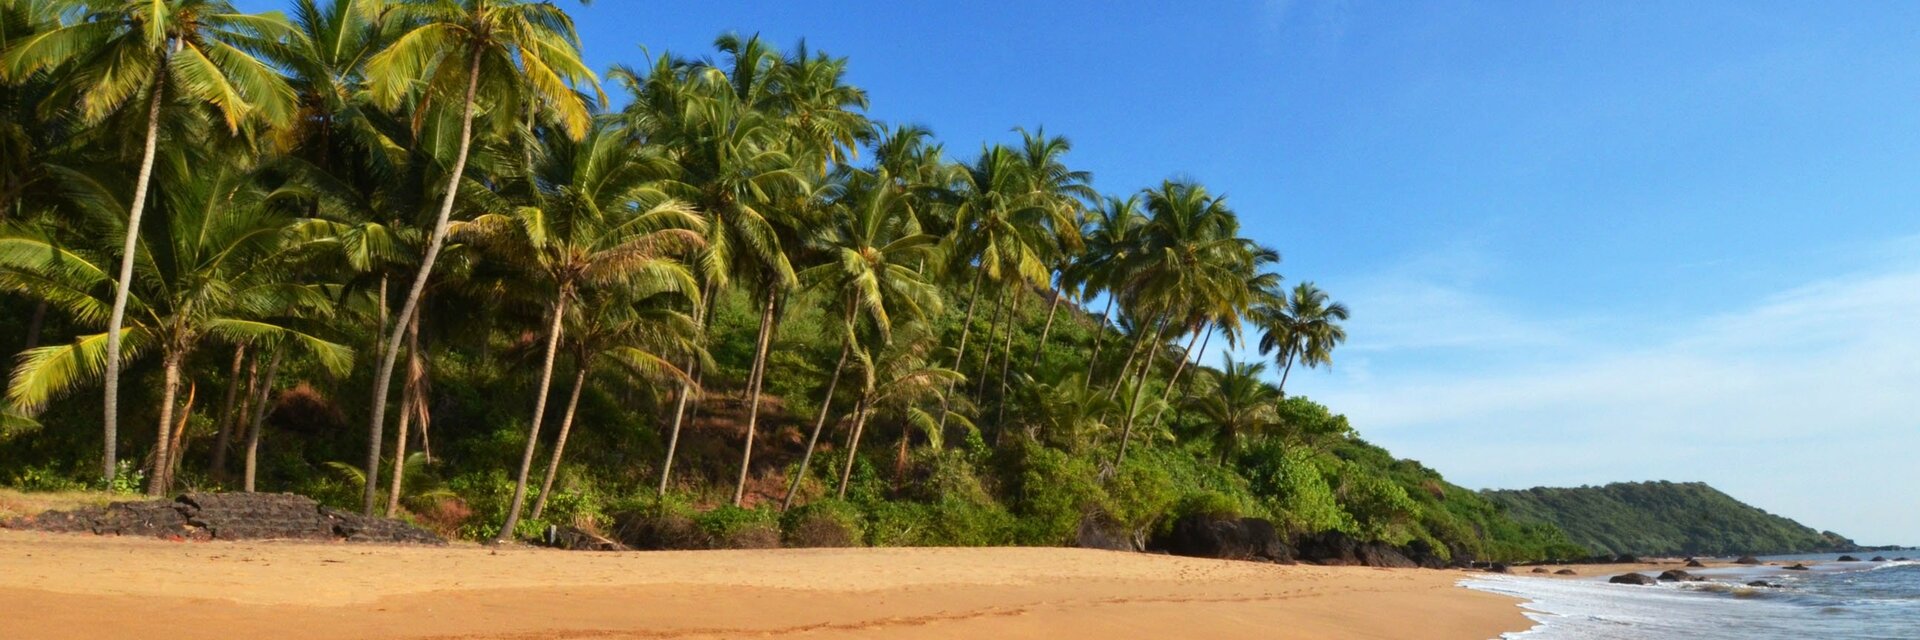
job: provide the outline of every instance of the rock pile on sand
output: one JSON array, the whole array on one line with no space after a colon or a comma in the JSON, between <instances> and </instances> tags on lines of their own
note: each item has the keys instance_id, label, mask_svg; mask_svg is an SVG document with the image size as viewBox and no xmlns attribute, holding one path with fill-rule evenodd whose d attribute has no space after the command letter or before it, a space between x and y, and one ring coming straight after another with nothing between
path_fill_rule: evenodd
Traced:
<instances>
[{"instance_id":1,"label":"rock pile on sand","mask_svg":"<svg viewBox=\"0 0 1920 640\"><path fill-rule=\"evenodd\" d=\"M124 502L63 512L53 511L0 523L5 528L53 532L135 536L193 540L338 540L375 543L446 544L439 536L400 521L343 512L319 505L313 499L293 494L235 493L188 493L171 500Z\"/></svg>"}]
</instances>

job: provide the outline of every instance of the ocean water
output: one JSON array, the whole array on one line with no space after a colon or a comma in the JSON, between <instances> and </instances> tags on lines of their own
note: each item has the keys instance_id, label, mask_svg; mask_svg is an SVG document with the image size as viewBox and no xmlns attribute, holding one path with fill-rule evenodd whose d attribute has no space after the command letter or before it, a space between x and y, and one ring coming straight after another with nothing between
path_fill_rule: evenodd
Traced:
<instances>
[{"instance_id":1,"label":"ocean water","mask_svg":"<svg viewBox=\"0 0 1920 640\"><path fill-rule=\"evenodd\" d=\"M1920 562L1836 562L1837 554L1767 557L1762 560L1817 563L1812 571L1785 571L1781 567L1765 566L1688 570L1713 582L1662 583L1657 586L1616 585L1605 582L1613 574L1564 579L1490 575L1462 581L1466 587L1522 598L1527 615L1538 623L1533 629L1504 636L1515 640L1649 640L1653 639L1834 640L1920 640ZM1860 557L1920 557L1920 551L1874 552ZM1746 588L1746 582L1764 580L1783 585L1779 588Z\"/></svg>"}]
</instances>

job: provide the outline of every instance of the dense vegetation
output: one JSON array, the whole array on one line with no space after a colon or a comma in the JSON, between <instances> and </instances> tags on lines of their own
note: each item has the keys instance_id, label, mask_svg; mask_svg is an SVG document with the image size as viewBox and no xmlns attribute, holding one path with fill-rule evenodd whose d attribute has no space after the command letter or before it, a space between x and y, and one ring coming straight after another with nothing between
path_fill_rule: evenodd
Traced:
<instances>
[{"instance_id":1,"label":"dense vegetation","mask_svg":"<svg viewBox=\"0 0 1920 640\"><path fill-rule=\"evenodd\" d=\"M1651 555L1699 555L1784 554L1853 549L1852 541L1831 532L1820 532L1739 501L1703 483L1657 482L1617 483L1594 487L1483 491L1488 499L1507 508L1516 520L1556 525L1580 544L1600 554Z\"/></svg>"},{"instance_id":2,"label":"dense vegetation","mask_svg":"<svg viewBox=\"0 0 1920 640\"><path fill-rule=\"evenodd\" d=\"M1282 389L1293 368L1330 365L1349 311L1309 282L1282 285L1278 252L1244 237L1229 202L1197 182L1174 180L1111 196L1067 164L1069 141L1034 128L955 160L927 128L871 121L865 92L844 82L848 62L801 46L785 53L756 38L722 35L708 58L663 55L605 73L615 100L581 59L570 17L554 4L513 0L294 1L288 14L239 14L223 0L0 0L0 329L16 357L0 439L0 479L35 490L96 486L160 494L183 488L292 491L480 539L526 536L552 522L602 527L616 511L684 516L719 545L833 527L866 544L1064 544L1092 517L1145 539L1182 514L1267 516L1295 533L1330 531L1500 561L1576 554L1557 529L1513 522L1491 501L1358 439L1343 417ZM1192 361L1215 342L1256 341L1272 363Z\"/></svg>"}]
</instances>

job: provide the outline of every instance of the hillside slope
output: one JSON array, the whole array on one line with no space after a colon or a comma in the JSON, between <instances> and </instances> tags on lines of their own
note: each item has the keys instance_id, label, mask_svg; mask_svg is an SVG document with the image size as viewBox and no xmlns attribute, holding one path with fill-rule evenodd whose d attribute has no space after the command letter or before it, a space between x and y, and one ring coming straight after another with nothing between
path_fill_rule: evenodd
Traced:
<instances>
[{"instance_id":1,"label":"hillside slope","mask_svg":"<svg viewBox=\"0 0 1920 640\"><path fill-rule=\"evenodd\" d=\"M1524 490L1486 490L1481 494L1501 505L1516 519L1554 524L1579 543L1600 554L1661 555L1716 555L1794 553L1852 549L1852 541L1833 533L1817 531L1788 518L1778 516L1742 502L1706 484L1658 481L1614 483L1599 487L1553 488L1538 487Z\"/></svg>"}]
</instances>

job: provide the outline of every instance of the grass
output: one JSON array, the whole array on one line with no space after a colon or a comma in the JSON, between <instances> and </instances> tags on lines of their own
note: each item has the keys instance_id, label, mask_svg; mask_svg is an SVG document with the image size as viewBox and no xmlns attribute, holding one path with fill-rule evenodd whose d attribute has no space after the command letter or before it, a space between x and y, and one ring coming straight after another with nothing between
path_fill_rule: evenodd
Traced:
<instances>
[{"instance_id":1,"label":"grass","mask_svg":"<svg viewBox=\"0 0 1920 640\"><path fill-rule=\"evenodd\" d=\"M0 521L16 517L36 515L49 510L67 510L90 506L100 506L116 500L129 499L125 496L106 491L83 490L44 492L25 492L8 488L0 488Z\"/></svg>"}]
</instances>

